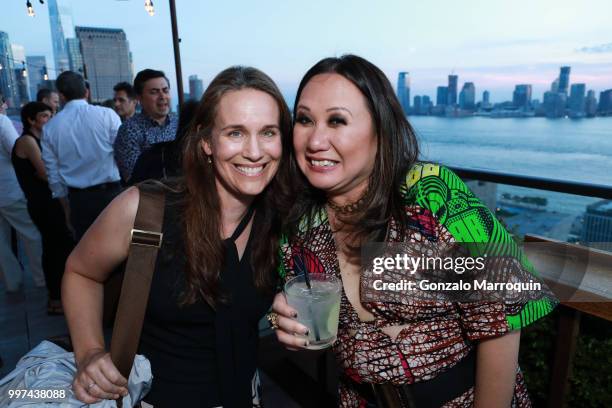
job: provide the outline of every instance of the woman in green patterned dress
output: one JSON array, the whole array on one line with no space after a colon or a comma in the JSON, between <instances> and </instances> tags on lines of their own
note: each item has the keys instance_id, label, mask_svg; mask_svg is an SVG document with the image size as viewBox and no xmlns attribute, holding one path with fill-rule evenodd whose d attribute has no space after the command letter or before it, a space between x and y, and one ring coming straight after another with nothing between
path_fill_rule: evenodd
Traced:
<instances>
[{"instance_id":1,"label":"woman in green patterned dress","mask_svg":"<svg viewBox=\"0 0 612 408\"><path fill-rule=\"evenodd\" d=\"M356 55L323 59L310 69L302 80L296 96L292 164L296 200L287 217L288 238L282 244L283 267L280 274L285 278L298 274L302 264L308 271L336 275L343 283L338 336L333 348L340 368L340 407L488 407L529 406L530 402L517 361L521 328L550 312L556 302L540 293L510 301L451 302L390 297L371 300L365 298L366 280L360 261L360 247L369 242L396 242L420 244L500 243L518 266L519 274L536 279L533 270L508 233L493 215L451 170L438 164L418 162L417 141L388 80L376 66ZM284 294L277 294L270 317L280 343L293 350L308 346L304 336L310 329L297 322L295 310L288 306Z\"/></svg>"}]
</instances>

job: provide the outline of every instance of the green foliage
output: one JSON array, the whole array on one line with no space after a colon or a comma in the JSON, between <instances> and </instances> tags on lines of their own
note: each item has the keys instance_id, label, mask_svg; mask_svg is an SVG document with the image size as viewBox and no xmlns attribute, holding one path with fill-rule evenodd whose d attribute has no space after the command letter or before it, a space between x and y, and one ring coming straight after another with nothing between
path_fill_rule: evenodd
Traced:
<instances>
[{"instance_id":1,"label":"green foliage","mask_svg":"<svg viewBox=\"0 0 612 408\"><path fill-rule=\"evenodd\" d=\"M581 324L570 382L570 389L568 406L578 408L612 407L612 322L587 315L582 315ZM522 333L520 354L519 361L534 407L546 407L549 391L551 371L551 366L556 338L556 319L558 315L557 309L547 317L524 329Z\"/></svg>"}]
</instances>

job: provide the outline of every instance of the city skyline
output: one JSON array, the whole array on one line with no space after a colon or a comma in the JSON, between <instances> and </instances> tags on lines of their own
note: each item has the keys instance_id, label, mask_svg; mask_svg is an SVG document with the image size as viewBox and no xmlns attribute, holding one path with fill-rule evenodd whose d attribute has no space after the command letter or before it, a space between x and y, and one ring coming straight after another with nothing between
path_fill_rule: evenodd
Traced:
<instances>
[{"instance_id":1,"label":"city skyline","mask_svg":"<svg viewBox=\"0 0 612 408\"><path fill-rule=\"evenodd\" d=\"M287 2L273 8L237 1L234 8L191 1L179 2L177 10L185 86L190 75L198 75L206 86L217 72L232 64L250 64L262 69L274 78L290 101L299 80L308 67L322 57L350 52L362 55L381 67L394 85L399 71L410 71L411 93L436 98L436 89L449 74L459 75L458 93L464 82L475 82L478 95L486 88L493 103L511 100L515 84L532 84L534 95L543 95L561 65L572 65L572 83L585 83L597 93L612 87L612 46L608 43L612 35L612 30L605 17L612 6L608 1L585 1L578 9L568 1L541 1L535 6L523 1L510 5L479 1L464 2L460 5L445 1L443 7L427 5L409 6L399 2L390 2L387 7L374 9L366 2L330 4L315 1L304 7L295 2ZM136 71L149 66L166 70L175 91L168 4L157 3L155 16L150 17L139 2L112 2L91 12L92 6L100 3L89 0L74 2L59 0L60 8L70 6L75 25L122 28L129 39ZM27 17L24 5L18 2L2 5L3 14L12 17L0 24L0 29L9 33L12 43L24 45L27 55L45 55L48 64L53 59L47 6L34 3L36 17ZM571 24L579 20L587 20L589 24ZM528 13L520 12L521 7L530 9ZM402 14L411 18L402 20Z\"/></svg>"}]
</instances>

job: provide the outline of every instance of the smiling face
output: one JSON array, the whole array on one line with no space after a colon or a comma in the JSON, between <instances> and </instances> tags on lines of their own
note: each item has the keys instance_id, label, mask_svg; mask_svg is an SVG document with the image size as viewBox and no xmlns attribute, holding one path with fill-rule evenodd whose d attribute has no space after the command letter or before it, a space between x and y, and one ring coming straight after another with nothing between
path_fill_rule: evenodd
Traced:
<instances>
[{"instance_id":1,"label":"smiling face","mask_svg":"<svg viewBox=\"0 0 612 408\"><path fill-rule=\"evenodd\" d=\"M212 160L215 171L216 186L222 204L231 198L249 201L262 192L276 174L282 154L281 133L279 127L279 108L273 97L264 92L248 88L236 91L229 91L222 96L217 107L215 121L210 137L200 142L204 151Z\"/></svg>"},{"instance_id":2,"label":"smiling face","mask_svg":"<svg viewBox=\"0 0 612 408\"><path fill-rule=\"evenodd\" d=\"M148 79L144 84L142 94L138 96L138 99L144 112L153 119L157 121L164 121L170 110L170 103L171 101L169 85L167 81L164 77Z\"/></svg>"},{"instance_id":3,"label":"smiling face","mask_svg":"<svg viewBox=\"0 0 612 408\"><path fill-rule=\"evenodd\" d=\"M52 115L52 114L51 110L44 110L46 111L38 112L36 115L34 120L32 119L27 119L30 124L31 128L35 129L38 132L42 132L42 129L45 124L49 121Z\"/></svg>"},{"instance_id":4,"label":"smiling face","mask_svg":"<svg viewBox=\"0 0 612 408\"><path fill-rule=\"evenodd\" d=\"M377 151L377 139L371 114L368 109L366 99L354 84L342 76L336 73L315 75L304 87L297 105L296 119L294 127L293 144L298 166L313 186L326 192L328 196L341 204L359 199L367 187L369 177L372 172Z\"/></svg>"}]
</instances>

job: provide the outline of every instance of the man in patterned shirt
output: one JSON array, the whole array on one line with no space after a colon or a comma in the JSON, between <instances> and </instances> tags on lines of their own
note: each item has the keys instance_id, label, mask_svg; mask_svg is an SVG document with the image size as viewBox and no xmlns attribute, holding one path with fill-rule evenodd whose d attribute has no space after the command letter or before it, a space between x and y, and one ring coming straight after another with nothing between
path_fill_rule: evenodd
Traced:
<instances>
[{"instance_id":1,"label":"man in patterned shirt","mask_svg":"<svg viewBox=\"0 0 612 408\"><path fill-rule=\"evenodd\" d=\"M123 180L127 182L130 178L135 164L141 153L155 144L175 140L178 120L176 115L170 112L171 100L169 82L164 72L150 69L146 69L139 72L134 81L134 88L139 102L142 108L142 112L135 115L123 123L119 129L114 145L114 153L116 162Z\"/></svg>"}]
</instances>

